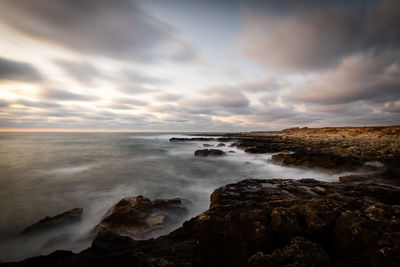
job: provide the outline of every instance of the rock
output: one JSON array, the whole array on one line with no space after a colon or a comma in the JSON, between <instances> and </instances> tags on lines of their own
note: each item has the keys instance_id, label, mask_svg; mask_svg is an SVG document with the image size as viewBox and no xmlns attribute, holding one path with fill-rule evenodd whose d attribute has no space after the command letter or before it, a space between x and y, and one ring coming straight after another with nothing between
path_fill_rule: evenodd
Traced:
<instances>
[{"instance_id":1,"label":"rock","mask_svg":"<svg viewBox=\"0 0 400 267\"><path fill-rule=\"evenodd\" d=\"M225 147L225 144L221 143L220 143L216 146L219 147Z\"/></svg>"},{"instance_id":2,"label":"rock","mask_svg":"<svg viewBox=\"0 0 400 267\"><path fill-rule=\"evenodd\" d=\"M296 237L291 240L289 245L274 251L270 254L259 252L250 257L248 261L248 266L293 266L317 266L330 265L330 260L329 256L325 250L322 246L318 244L305 239L301 237Z\"/></svg>"},{"instance_id":3,"label":"rock","mask_svg":"<svg viewBox=\"0 0 400 267\"><path fill-rule=\"evenodd\" d=\"M95 226L95 232L105 232L109 231L121 234L128 234L134 237L138 237L146 235L151 231L164 229L183 218L183 216L187 215L188 211L183 205L181 199L157 199L152 201L149 199L142 196L138 196L136 197L124 198L111 208L99 225Z\"/></svg>"},{"instance_id":4,"label":"rock","mask_svg":"<svg viewBox=\"0 0 400 267\"><path fill-rule=\"evenodd\" d=\"M292 153L294 154L282 153L272 156L271 161L277 163L288 166L298 166L310 168L323 168L335 171L337 172L354 170L363 166L363 163L358 159L354 157L343 157L335 155L331 153L325 153L327 154L320 153L301 151L303 152Z\"/></svg>"},{"instance_id":5,"label":"rock","mask_svg":"<svg viewBox=\"0 0 400 267\"><path fill-rule=\"evenodd\" d=\"M93 242L92 246L78 254L63 252L56 252L47 256L35 257L18 263L2 264L6 266L177 266L342 266L397 266L400 258L400 189L388 186L373 184L332 183L322 182L310 179L294 180L279 179L265 180L249 179L215 189L210 198L211 202L208 210L184 223L181 227L167 235L154 239L137 241L108 232L101 232Z\"/></svg>"},{"instance_id":6,"label":"rock","mask_svg":"<svg viewBox=\"0 0 400 267\"><path fill-rule=\"evenodd\" d=\"M232 151L228 151L228 153L235 153L237 152L230 150Z\"/></svg>"},{"instance_id":7,"label":"rock","mask_svg":"<svg viewBox=\"0 0 400 267\"><path fill-rule=\"evenodd\" d=\"M345 175L347 176L343 176L339 177L339 182L358 182L363 181L368 177L366 177L362 175Z\"/></svg>"},{"instance_id":8,"label":"rock","mask_svg":"<svg viewBox=\"0 0 400 267\"><path fill-rule=\"evenodd\" d=\"M31 225L24 229L21 233L24 234L31 234L37 232L41 232L41 231L50 229L54 227L69 223L73 223L78 221L81 219L81 215L84 209L80 208L75 208L73 209L65 212L52 217L48 216Z\"/></svg>"},{"instance_id":9,"label":"rock","mask_svg":"<svg viewBox=\"0 0 400 267\"><path fill-rule=\"evenodd\" d=\"M209 144L203 144L203 147L213 147L215 145Z\"/></svg>"},{"instance_id":10,"label":"rock","mask_svg":"<svg viewBox=\"0 0 400 267\"><path fill-rule=\"evenodd\" d=\"M201 156L205 157L210 156L224 156L227 154L224 151L216 149L204 149L202 150L196 150L194 154L196 156Z\"/></svg>"},{"instance_id":11,"label":"rock","mask_svg":"<svg viewBox=\"0 0 400 267\"><path fill-rule=\"evenodd\" d=\"M171 138L170 137L169 142L179 142L196 141L213 141L217 140L214 138L202 137L199 137L195 138Z\"/></svg>"}]
</instances>

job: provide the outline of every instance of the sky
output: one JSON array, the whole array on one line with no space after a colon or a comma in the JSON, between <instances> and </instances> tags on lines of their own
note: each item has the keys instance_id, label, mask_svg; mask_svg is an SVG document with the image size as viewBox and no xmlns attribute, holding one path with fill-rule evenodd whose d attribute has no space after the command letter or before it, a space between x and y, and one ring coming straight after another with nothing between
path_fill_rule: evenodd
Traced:
<instances>
[{"instance_id":1,"label":"sky","mask_svg":"<svg viewBox=\"0 0 400 267\"><path fill-rule=\"evenodd\" d=\"M222 0L218 1L160 0L0 0L0 130L124 131L236 131L273 130L291 127L354 126L373 125L400 125L400 1L312 1Z\"/></svg>"}]
</instances>

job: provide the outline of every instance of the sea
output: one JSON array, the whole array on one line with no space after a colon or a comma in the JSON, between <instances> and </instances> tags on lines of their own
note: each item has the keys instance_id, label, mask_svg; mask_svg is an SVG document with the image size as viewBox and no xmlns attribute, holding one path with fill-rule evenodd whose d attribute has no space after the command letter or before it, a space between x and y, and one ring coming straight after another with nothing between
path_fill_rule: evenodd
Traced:
<instances>
[{"instance_id":1,"label":"sea","mask_svg":"<svg viewBox=\"0 0 400 267\"><path fill-rule=\"evenodd\" d=\"M233 183L248 178L290 178L294 179L313 178L324 181L337 181L340 174L332 174L304 169L279 166L268 161L273 154L247 154L240 150L229 146L229 142L220 150L236 152L223 157L194 157L194 150L203 149L203 144L215 145L220 142L169 142L170 137L189 137L184 133L35 133L0 133L0 261L4 262L21 260L29 257L48 254L56 250L70 250L78 252L90 246L93 239L93 229L109 209L122 198L141 195L151 199L162 198L182 198L190 201L188 217L182 219L178 227L186 220L199 214L208 208L210 195L214 189L229 183ZM47 216L53 216L74 208L84 208L81 220L73 224L69 224L33 235L22 235L21 230ZM175 229L166 229L165 234Z\"/></svg>"}]
</instances>

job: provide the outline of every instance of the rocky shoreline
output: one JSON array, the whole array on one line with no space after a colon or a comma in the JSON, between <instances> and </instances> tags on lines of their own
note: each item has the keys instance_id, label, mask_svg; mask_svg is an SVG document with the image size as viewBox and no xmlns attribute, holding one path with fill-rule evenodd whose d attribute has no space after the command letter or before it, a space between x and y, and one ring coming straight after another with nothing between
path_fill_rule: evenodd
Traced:
<instances>
[{"instance_id":1,"label":"rocky shoreline","mask_svg":"<svg viewBox=\"0 0 400 267\"><path fill-rule=\"evenodd\" d=\"M109 232L101 232L93 242L91 247L78 254L66 251L57 251L49 255L32 258L16 263L3 264L3 266L295 266L358 266L362 265L375 266L396 266L400 259L400 189L376 184L342 183L328 183L310 179L296 180L275 179L271 180L256 180L250 179L218 188L212 193L209 210L186 222L179 228L168 235L153 239L138 241Z\"/></svg>"},{"instance_id":2,"label":"rocky shoreline","mask_svg":"<svg viewBox=\"0 0 400 267\"><path fill-rule=\"evenodd\" d=\"M177 214L185 214L186 208L179 199L153 201L141 196L123 199L113 207L96 229L97 235L91 247L77 254L67 251L57 251L47 256L40 256L13 263L4 263L0 266L318 266L322 265L333 266L396 266L400 260L400 183L399 175L400 149L400 126L387 127L305 128L294 128L276 132L261 132L209 135L205 137L172 138L169 142L218 142L220 147L236 147L248 153L274 153L271 160L275 164L307 168L317 168L333 172L363 170L361 174L340 177L340 182L330 183L310 179L294 180L281 179L263 180L248 179L218 188L211 194L209 210L185 222L183 226L168 234L155 239L137 240L119 234L143 233L155 229ZM197 152L198 156L228 155L213 150L204 149Z\"/></svg>"}]
</instances>

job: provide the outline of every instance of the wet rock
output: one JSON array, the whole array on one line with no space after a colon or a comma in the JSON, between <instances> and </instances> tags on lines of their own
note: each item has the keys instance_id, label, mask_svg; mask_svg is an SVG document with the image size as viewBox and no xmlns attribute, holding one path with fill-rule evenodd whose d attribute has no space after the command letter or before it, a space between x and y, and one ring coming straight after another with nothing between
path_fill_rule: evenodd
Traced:
<instances>
[{"instance_id":1,"label":"wet rock","mask_svg":"<svg viewBox=\"0 0 400 267\"><path fill-rule=\"evenodd\" d=\"M322 246L316 243L312 242L300 237L296 237L291 240L290 245L283 247L285 248L278 249L269 254L259 252L249 258L248 262L248 266L260 267L263 266L317 266L330 265L330 260L329 256Z\"/></svg>"},{"instance_id":2,"label":"wet rock","mask_svg":"<svg viewBox=\"0 0 400 267\"><path fill-rule=\"evenodd\" d=\"M363 166L363 163L358 159L354 157L343 157L335 155L331 153L318 153L302 151L296 153L290 154L286 153L282 153L272 156L271 161L277 163L288 166L298 166L310 168L323 168L332 170L337 172L354 170Z\"/></svg>"},{"instance_id":3,"label":"wet rock","mask_svg":"<svg viewBox=\"0 0 400 267\"><path fill-rule=\"evenodd\" d=\"M188 211L183 205L181 199L157 199L152 201L149 199L142 196L136 196L138 197L124 198L121 200L109 210L105 217L100 224L95 227L95 232L105 232L109 231L121 234L128 234L135 237L139 237L149 233L151 231L161 231L176 222L188 213Z\"/></svg>"},{"instance_id":4,"label":"wet rock","mask_svg":"<svg viewBox=\"0 0 400 267\"><path fill-rule=\"evenodd\" d=\"M226 145L224 143L220 143L216 146L219 147L225 147Z\"/></svg>"},{"instance_id":5,"label":"wet rock","mask_svg":"<svg viewBox=\"0 0 400 267\"><path fill-rule=\"evenodd\" d=\"M213 147L215 145L209 144L203 144L203 147Z\"/></svg>"},{"instance_id":6,"label":"wet rock","mask_svg":"<svg viewBox=\"0 0 400 267\"><path fill-rule=\"evenodd\" d=\"M368 178L363 175L345 175L347 176L343 176L339 177L339 182L358 182L363 181Z\"/></svg>"},{"instance_id":7,"label":"wet rock","mask_svg":"<svg viewBox=\"0 0 400 267\"><path fill-rule=\"evenodd\" d=\"M228 151L228 153L235 153L237 152L230 150L232 151Z\"/></svg>"},{"instance_id":8,"label":"wet rock","mask_svg":"<svg viewBox=\"0 0 400 267\"><path fill-rule=\"evenodd\" d=\"M201 156L205 157L210 156L224 156L227 154L224 151L216 149L204 149L202 150L196 150L194 153L195 156Z\"/></svg>"},{"instance_id":9,"label":"wet rock","mask_svg":"<svg viewBox=\"0 0 400 267\"><path fill-rule=\"evenodd\" d=\"M50 229L54 227L69 223L73 223L78 221L81 219L81 215L84 209L80 208L76 208L71 210L70 210L52 217L48 216L31 225L24 229L21 233L24 234L31 234L37 232L41 232L41 231Z\"/></svg>"},{"instance_id":10,"label":"wet rock","mask_svg":"<svg viewBox=\"0 0 400 267\"><path fill-rule=\"evenodd\" d=\"M175 138L171 138L170 137L169 142L180 142L197 141L213 141L217 140L214 138L204 137L188 138L177 138L173 137Z\"/></svg>"},{"instance_id":11,"label":"wet rock","mask_svg":"<svg viewBox=\"0 0 400 267\"><path fill-rule=\"evenodd\" d=\"M7 266L78 266L243 266L397 266L400 258L400 189L388 186L373 184L333 183L322 182L310 179L294 180L279 179L265 180L249 179L215 189L210 198L211 202L208 210L184 223L182 227L165 236L154 239L137 241L108 232L101 232L93 242L92 247L78 254L63 252L56 252L45 257L37 257L14 264L4 264Z\"/></svg>"}]
</instances>

